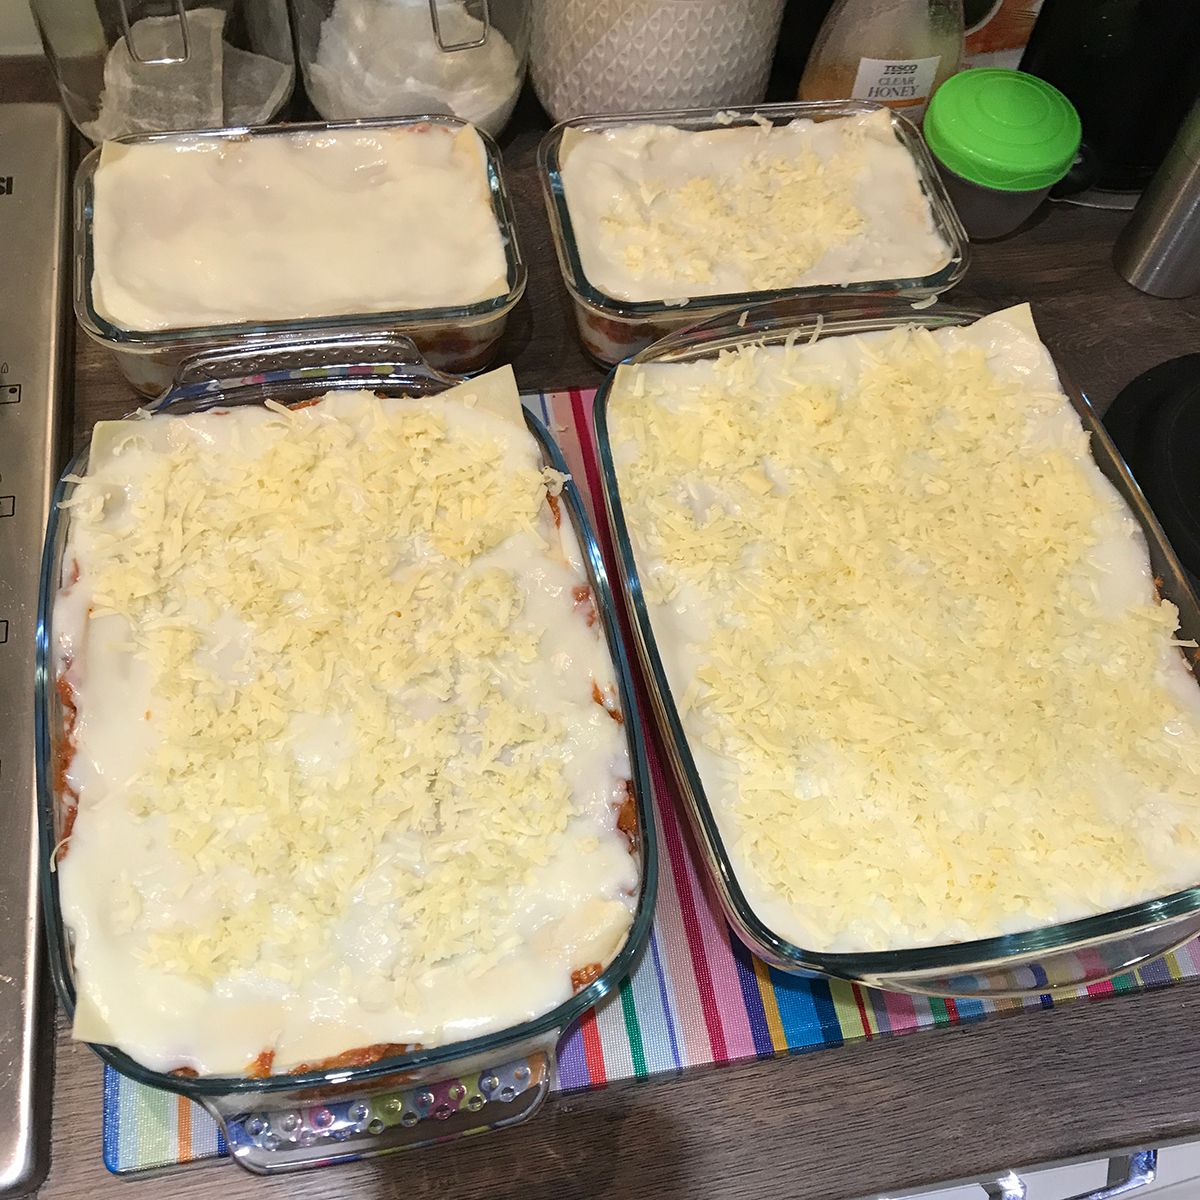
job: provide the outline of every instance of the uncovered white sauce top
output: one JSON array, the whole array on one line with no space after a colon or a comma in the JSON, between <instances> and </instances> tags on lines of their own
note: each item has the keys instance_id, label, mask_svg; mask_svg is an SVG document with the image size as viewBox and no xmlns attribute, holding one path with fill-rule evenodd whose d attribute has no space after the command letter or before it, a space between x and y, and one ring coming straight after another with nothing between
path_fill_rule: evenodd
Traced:
<instances>
[{"instance_id":1,"label":"uncovered white sauce top","mask_svg":"<svg viewBox=\"0 0 1200 1200\"><path fill-rule=\"evenodd\" d=\"M66 563L80 575L60 595L55 612L56 655L79 708L68 783L79 795L78 819L58 871L77 973L76 1037L116 1044L151 1068L240 1074L266 1050L276 1072L380 1043L435 1045L507 1027L548 1010L572 994L572 972L611 959L625 939L635 904L637 862L615 824L630 772L623 730L592 692L615 708L616 690L605 645L575 590L587 582L567 519L555 529L536 447L523 424L508 369L430 399L380 400L368 392L338 393L296 412L256 408L98 425L88 475L75 491Z\"/></svg>"},{"instance_id":2,"label":"uncovered white sauce top","mask_svg":"<svg viewBox=\"0 0 1200 1200\"><path fill-rule=\"evenodd\" d=\"M567 131L561 150L561 177L572 226L586 279L603 293L619 299L649 301L816 285L924 277L949 262L949 249L935 229L913 157L895 137L887 110L865 116L691 131L665 125L633 124L597 131Z\"/></svg>"},{"instance_id":3,"label":"uncovered white sauce top","mask_svg":"<svg viewBox=\"0 0 1200 1200\"><path fill-rule=\"evenodd\" d=\"M1176 609L1155 596L1144 538L1125 504L1098 468L1024 306L962 328L832 337L790 347L751 348L713 360L620 368L608 411L614 458L655 636L699 773L748 903L767 926L799 947L847 952L955 942L1070 920L1170 893L1200 882L1200 690L1179 649Z\"/></svg>"},{"instance_id":4,"label":"uncovered white sauce top","mask_svg":"<svg viewBox=\"0 0 1200 1200\"><path fill-rule=\"evenodd\" d=\"M492 210L483 144L473 128L409 127L390 129L348 129L213 140L186 137L129 145L105 142L95 179L93 296L97 313L119 327L141 331L472 304L507 292L507 271L501 234Z\"/></svg>"}]
</instances>

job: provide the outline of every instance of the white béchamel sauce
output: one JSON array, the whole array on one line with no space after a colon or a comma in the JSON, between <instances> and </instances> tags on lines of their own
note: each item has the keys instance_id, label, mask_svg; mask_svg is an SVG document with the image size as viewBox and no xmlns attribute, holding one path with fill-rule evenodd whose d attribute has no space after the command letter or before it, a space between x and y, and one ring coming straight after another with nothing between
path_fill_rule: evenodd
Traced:
<instances>
[{"instance_id":1,"label":"white b\u00e9chamel sauce","mask_svg":"<svg viewBox=\"0 0 1200 1200\"><path fill-rule=\"evenodd\" d=\"M894 135L885 110L864 116L695 131L665 125L633 124L596 131L567 131L560 151L562 184L584 273L593 286L611 297L633 301L666 300L816 285L917 278L932 274L949 262L949 250L934 225L912 156Z\"/></svg>"},{"instance_id":2,"label":"white b\u00e9chamel sauce","mask_svg":"<svg viewBox=\"0 0 1200 1200\"><path fill-rule=\"evenodd\" d=\"M962 941L1084 917L1193 886L1200 875L1200 690L1179 649L1176 609L1156 596L1142 530L1089 454L1088 440L1023 307L959 328L833 336L805 345L748 348L715 360L621 368L608 404L614 459L655 636L698 770L747 901L771 930L810 950L854 952Z\"/></svg>"},{"instance_id":3,"label":"white b\u00e9chamel sauce","mask_svg":"<svg viewBox=\"0 0 1200 1200\"><path fill-rule=\"evenodd\" d=\"M347 129L222 139L180 137L138 144L104 143L95 177L93 299L98 314L122 329L144 331L468 305L507 293L507 269L502 237L493 212L483 144L475 130L432 125L379 129Z\"/></svg>"},{"instance_id":4,"label":"white b\u00e9chamel sauce","mask_svg":"<svg viewBox=\"0 0 1200 1200\"><path fill-rule=\"evenodd\" d=\"M276 1072L379 1043L441 1044L510 1026L548 1010L572 994L572 971L613 958L627 934L636 900L638 864L615 824L630 772L624 732L592 694L615 701L614 675L604 642L574 592L587 581L567 519L554 526L537 448L524 426L508 369L430 399L379 399L369 392L330 393L319 404L289 412L257 407L102 424L72 503L65 586L55 607L55 657L78 709L67 781L78 796L78 820L58 867L64 918L73 938L78 995L75 1035L117 1045L151 1068L239 1074L266 1051Z\"/></svg>"}]
</instances>

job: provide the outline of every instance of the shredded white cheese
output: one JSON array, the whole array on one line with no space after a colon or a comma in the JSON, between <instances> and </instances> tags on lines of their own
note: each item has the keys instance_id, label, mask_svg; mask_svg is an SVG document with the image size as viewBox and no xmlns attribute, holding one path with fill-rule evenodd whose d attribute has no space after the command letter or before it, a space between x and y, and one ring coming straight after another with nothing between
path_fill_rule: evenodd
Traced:
<instances>
[{"instance_id":1,"label":"shredded white cheese","mask_svg":"<svg viewBox=\"0 0 1200 1200\"><path fill-rule=\"evenodd\" d=\"M800 120L779 127L758 116L752 125L699 131L643 123L579 133L563 140L562 179L575 239L587 279L602 292L626 300L652 300L778 289L815 284L918 277L932 273L948 260L948 249L935 230L912 157L895 137L886 111L866 116L816 122Z\"/></svg>"},{"instance_id":2,"label":"shredded white cheese","mask_svg":"<svg viewBox=\"0 0 1200 1200\"><path fill-rule=\"evenodd\" d=\"M1101 476L1026 313L1016 309L965 329L838 337L769 350L751 347L698 363L622 368L610 402L610 422L622 496L658 641L698 766L750 903L781 936L815 950L864 950L939 943L1014 931L1095 913L1193 885L1200 876L1200 694L1176 647L1177 610L1154 595L1144 543L1124 503Z\"/></svg>"},{"instance_id":3,"label":"shredded white cheese","mask_svg":"<svg viewBox=\"0 0 1200 1200\"><path fill-rule=\"evenodd\" d=\"M859 140L828 166L806 148L789 156L759 150L729 176L695 175L672 188L636 197L630 192L619 194L601 223L605 236L621 243L623 266L636 279L674 273L679 283L702 289L715 281L719 265L732 260L744 273L749 291L782 288L810 269L832 246L846 242L863 228L863 215L854 200L854 188L863 164L862 144Z\"/></svg>"},{"instance_id":4,"label":"shredded white cheese","mask_svg":"<svg viewBox=\"0 0 1200 1200\"><path fill-rule=\"evenodd\" d=\"M383 400L367 392L331 395L314 407L245 409L98 430L89 471L76 490L69 552L81 575L60 603L67 675L80 707L72 779L80 793L80 816L60 868L85 1012L101 1013L111 1038L159 1065L238 1071L268 1048L282 1065L379 1042L434 1042L524 1019L570 995L572 970L612 957L630 921L636 865L615 825L629 772L622 730L592 693L616 696L604 645L578 612L578 551L547 505L566 477L541 465L512 390L513 420L449 394L426 400ZM229 1033L189 1025L205 1001L232 1024ZM104 744L122 733L102 708L114 709L139 752ZM129 861L105 862L116 837L131 846ZM130 982L146 995L131 1003Z\"/></svg>"}]
</instances>

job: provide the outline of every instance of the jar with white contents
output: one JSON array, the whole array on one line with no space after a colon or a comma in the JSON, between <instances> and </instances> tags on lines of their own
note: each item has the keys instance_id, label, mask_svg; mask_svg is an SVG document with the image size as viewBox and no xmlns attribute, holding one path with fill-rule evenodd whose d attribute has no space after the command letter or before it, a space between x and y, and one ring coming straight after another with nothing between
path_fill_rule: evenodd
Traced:
<instances>
[{"instance_id":1,"label":"jar with white contents","mask_svg":"<svg viewBox=\"0 0 1200 1200\"><path fill-rule=\"evenodd\" d=\"M293 95L295 64L286 0L91 0L91 4L59 0L31 0L31 8L67 114L82 134L95 145L127 135L266 125L279 115Z\"/></svg>"},{"instance_id":2,"label":"jar with white contents","mask_svg":"<svg viewBox=\"0 0 1200 1200\"><path fill-rule=\"evenodd\" d=\"M308 96L320 116L328 120L387 117L430 113L455 115L496 136L510 118L524 78L528 39L528 0L291 0L300 65Z\"/></svg>"}]
</instances>

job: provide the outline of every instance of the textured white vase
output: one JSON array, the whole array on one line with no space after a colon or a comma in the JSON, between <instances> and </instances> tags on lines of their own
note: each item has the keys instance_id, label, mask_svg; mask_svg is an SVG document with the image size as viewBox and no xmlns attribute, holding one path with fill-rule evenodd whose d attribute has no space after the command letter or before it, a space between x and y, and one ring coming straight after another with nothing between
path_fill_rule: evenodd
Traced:
<instances>
[{"instance_id":1,"label":"textured white vase","mask_svg":"<svg viewBox=\"0 0 1200 1200\"><path fill-rule=\"evenodd\" d=\"M634 112L665 108L749 105L763 100L785 0L533 0L530 59L533 84L540 101L556 121L588 113Z\"/></svg>"}]
</instances>

